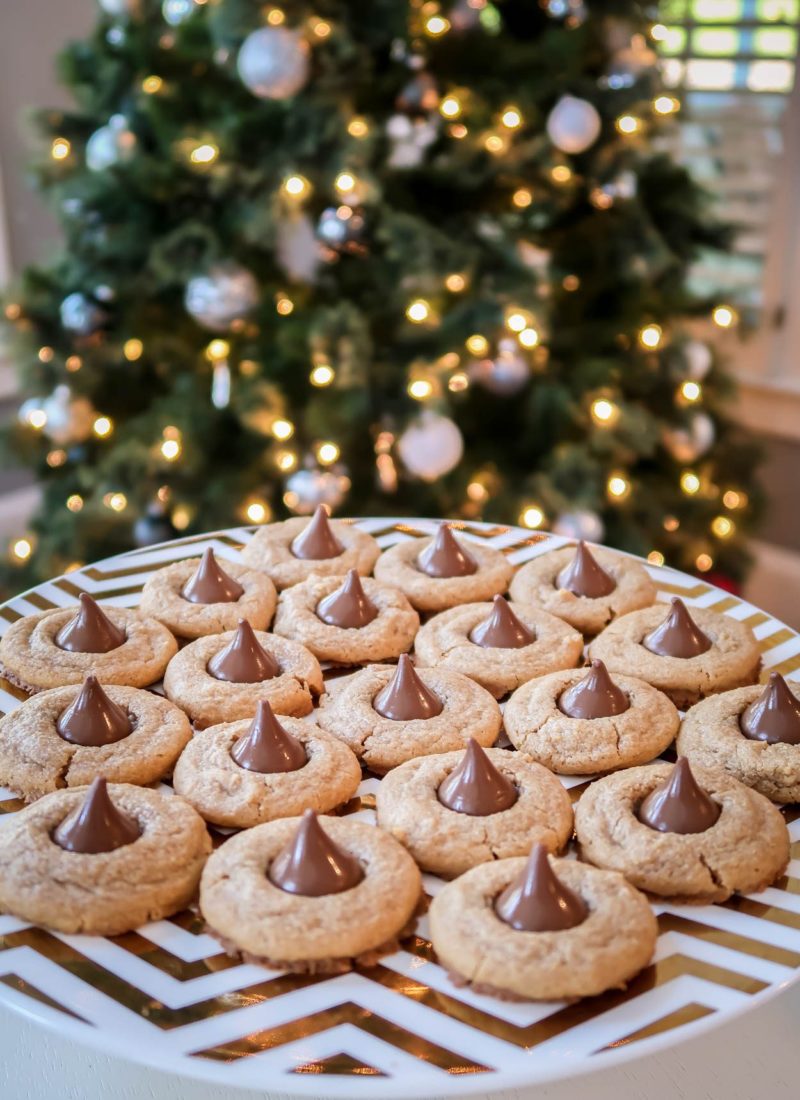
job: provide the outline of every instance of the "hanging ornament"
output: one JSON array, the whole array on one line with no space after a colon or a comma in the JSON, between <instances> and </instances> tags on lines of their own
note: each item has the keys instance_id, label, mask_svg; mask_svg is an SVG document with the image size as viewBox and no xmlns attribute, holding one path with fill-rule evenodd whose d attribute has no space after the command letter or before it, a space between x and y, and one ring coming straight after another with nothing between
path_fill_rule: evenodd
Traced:
<instances>
[{"instance_id":1,"label":"hanging ornament","mask_svg":"<svg viewBox=\"0 0 800 1100\"><path fill-rule=\"evenodd\" d=\"M515 340L509 339L499 340L497 356L493 359L477 360L469 366L469 378L490 392L500 396L510 396L516 394L523 388L530 378L530 368Z\"/></svg>"},{"instance_id":2,"label":"hanging ornament","mask_svg":"<svg viewBox=\"0 0 800 1100\"><path fill-rule=\"evenodd\" d=\"M448 473L457 466L463 454L463 437L457 425L450 419L425 409L422 414L409 424L399 439L397 447L400 458L410 473L425 481L432 482Z\"/></svg>"},{"instance_id":3,"label":"hanging ornament","mask_svg":"<svg viewBox=\"0 0 800 1100\"><path fill-rule=\"evenodd\" d=\"M549 250L541 248L525 240L520 240L517 244L517 249L518 255L523 264L531 270L543 275L547 273L552 258L552 254Z\"/></svg>"},{"instance_id":4,"label":"hanging ornament","mask_svg":"<svg viewBox=\"0 0 800 1100\"><path fill-rule=\"evenodd\" d=\"M98 0L100 7L106 14L117 17L132 16L138 14L140 7L140 0Z\"/></svg>"},{"instance_id":5,"label":"hanging ornament","mask_svg":"<svg viewBox=\"0 0 800 1100\"><path fill-rule=\"evenodd\" d=\"M708 414L702 411L693 414L687 427L663 429L662 438L665 448L676 461L682 463L690 463L707 453L715 441L716 433L714 422Z\"/></svg>"},{"instance_id":6,"label":"hanging ornament","mask_svg":"<svg viewBox=\"0 0 800 1100\"><path fill-rule=\"evenodd\" d=\"M320 260L318 243L312 222L305 212L293 210L280 219L277 226L276 256L280 265L290 280L302 283L313 283Z\"/></svg>"},{"instance_id":7,"label":"hanging ornament","mask_svg":"<svg viewBox=\"0 0 800 1100\"><path fill-rule=\"evenodd\" d=\"M197 9L198 5L198 0L163 0L162 9L162 15L166 23L172 26L177 26L181 24L191 17Z\"/></svg>"},{"instance_id":8,"label":"hanging ornament","mask_svg":"<svg viewBox=\"0 0 800 1100\"><path fill-rule=\"evenodd\" d=\"M218 359L213 363L212 374L211 401L215 408L224 409L229 405L231 394L231 373L227 359Z\"/></svg>"},{"instance_id":9,"label":"hanging ornament","mask_svg":"<svg viewBox=\"0 0 800 1100\"><path fill-rule=\"evenodd\" d=\"M125 116L117 113L109 119L108 123L94 132L87 141L85 152L86 165L92 171L102 171L111 167L128 162L134 154L137 139L129 127Z\"/></svg>"},{"instance_id":10,"label":"hanging ornament","mask_svg":"<svg viewBox=\"0 0 800 1100\"><path fill-rule=\"evenodd\" d=\"M583 0L545 0L545 9L550 17L556 19L564 19L568 21L570 26L575 27L582 25L588 14Z\"/></svg>"},{"instance_id":11,"label":"hanging ornament","mask_svg":"<svg viewBox=\"0 0 800 1100\"><path fill-rule=\"evenodd\" d=\"M689 377L693 380L699 381L705 378L713 364L713 356L709 346L697 340L688 341L683 349Z\"/></svg>"},{"instance_id":12,"label":"hanging ornament","mask_svg":"<svg viewBox=\"0 0 800 1100\"><path fill-rule=\"evenodd\" d=\"M62 302L59 311L62 326L69 331L82 336L88 336L97 330L105 318L103 310L91 299L79 292L70 293Z\"/></svg>"},{"instance_id":13,"label":"hanging ornament","mask_svg":"<svg viewBox=\"0 0 800 1100\"><path fill-rule=\"evenodd\" d=\"M61 384L56 387L51 395L38 403L46 419L42 430L51 441L58 444L81 442L90 436L96 413L86 397L75 397L67 384Z\"/></svg>"},{"instance_id":14,"label":"hanging ornament","mask_svg":"<svg viewBox=\"0 0 800 1100\"><path fill-rule=\"evenodd\" d=\"M587 150L597 139L601 130L601 118L594 105L587 101L570 95L565 95L558 101L548 117L546 127L548 135L555 146L562 151L569 154L578 154Z\"/></svg>"},{"instance_id":15,"label":"hanging ornament","mask_svg":"<svg viewBox=\"0 0 800 1100\"><path fill-rule=\"evenodd\" d=\"M590 510L577 510L573 512L567 512L560 515L552 526L553 533L572 539L593 542L600 542L604 536L605 530L601 517L596 513Z\"/></svg>"},{"instance_id":16,"label":"hanging ornament","mask_svg":"<svg viewBox=\"0 0 800 1100\"><path fill-rule=\"evenodd\" d=\"M392 146L388 161L390 166L396 168L415 168L423 161L426 149L437 139L439 132L439 120L435 116L429 119L421 117L413 119L404 114L396 114L387 119L386 132Z\"/></svg>"},{"instance_id":17,"label":"hanging ornament","mask_svg":"<svg viewBox=\"0 0 800 1100\"><path fill-rule=\"evenodd\" d=\"M205 274L198 275L189 280L185 291L184 302L187 312L200 324L209 329L216 330L226 330L233 321L243 317L258 303L259 297L258 283L252 273L234 261L222 261L211 266Z\"/></svg>"},{"instance_id":18,"label":"hanging ornament","mask_svg":"<svg viewBox=\"0 0 800 1100\"><path fill-rule=\"evenodd\" d=\"M362 212L344 206L336 208L327 208L321 215L317 226L316 237L336 253L349 253L362 252L366 223Z\"/></svg>"},{"instance_id":19,"label":"hanging ornament","mask_svg":"<svg viewBox=\"0 0 800 1100\"><path fill-rule=\"evenodd\" d=\"M160 501L156 500L149 504L144 515L138 518L134 524L133 533L134 542L137 547L143 547L171 540L178 535L178 530L173 524L164 506Z\"/></svg>"},{"instance_id":20,"label":"hanging ornament","mask_svg":"<svg viewBox=\"0 0 800 1100\"><path fill-rule=\"evenodd\" d=\"M266 26L253 31L245 40L239 52L237 66L239 77L248 89L257 97L269 99L286 99L298 93L308 81L310 68L308 43L298 31L282 27Z\"/></svg>"},{"instance_id":21,"label":"hanging ornament","mask_svg":"<svg viewBox=\"0 0 800 1100\"><path fill-rule=\"evenodd\" d=\"M425 116L438 109L440 96L437 84L432 75L424 71L417 73L401 91L397 97L395 103L397 110L416 117Z\"/></svg>"},{"instance_id":22,"label":"hanging ornament","mask_svg":"<svg viewBox=\"0 0 800 1100\"><path fill-rule=\"evenodd\" d=\"M320 504L328 505L332 511L340 506L350 488L351 483L344 466L339 466L334 470L324 470L317 468L307 468L296 471L287 478L285 484L287 491L283 501L297 514L304 515L313 513Z\"/></svg>"}]
</instances>

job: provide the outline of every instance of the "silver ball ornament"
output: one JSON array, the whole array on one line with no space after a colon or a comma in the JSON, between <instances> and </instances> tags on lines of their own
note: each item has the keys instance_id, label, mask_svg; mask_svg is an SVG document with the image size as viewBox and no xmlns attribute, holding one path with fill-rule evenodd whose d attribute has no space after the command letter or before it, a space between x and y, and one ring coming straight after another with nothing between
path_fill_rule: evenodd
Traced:
<instances>
[{"instance_id":1,"label":"silver ball ornament","mask_svg":"<svg viewBox=\"0 0 800 1100\"><path fill-rule=\"evenodd\" d=\"M587 150L598 138L601 128L601 118L594 105L588 101L565 94L555 105L547 119L546 128L551 141L560 150L569 154L578 154Z\"/></svg>"},{"instance_id":2,"label":"silver ball ornament","mask_svg":"<svg viewBox=\"0 0 800 1100\"><path fill-rule=\"evenodd\" d=\"M682 463L691 463L706 454L715 441L716 431L714 422L706 412L698 412L693 414L687 427L664 429L662 436L663 444L675 461Z\"/></svg>"},{"instance_id":3,"label":"silver ball ornament","mask_svg":"<svg viewBox=\"0 0 800 1100\"><path fill-rule=\"evenodd\" d=\"M553 533L572 539L578 540L582 539L591 542L600 542L604 536L605 530L601 517L596 513L590 510L575 510L577 511L563 513L556 520L552 527Z\"/></svg>"},{"instance_id":4,"label":"silver ball ornament","mask_svg":"<svg viewBox=\"0 0 800 1100\"><path fill-rule=\"evenodd\" d=\"M319 504L325 504L334 511L343 502L351 484L350 479L342 467L334 471L315 468L305 468L295 472L287 478L285 484L287 492L284 500L295 514L305 515L313 513Z\"/></svg>"},{"instance_id":5,"label":"silver ball ornament","mask_svg":"<svg viewBox=\"0 0 800 1100\"><path fill-rule=\"evenodd\" d=\"M424 481L432 482L453 470L458 464L463 454L464 446L462 434L456 424L448 418L427 410L406 428L398 441L397 448L399 456L409 472Z\"/></svg>"},{"instance_id":6,"label":"silver ball ornament","mask_svg":"<svg viewBox=\"0 0 800 1100\"><path fill-rule=\"evenodd\" d=\"M100 171L129 161L135 152L136 138L123 115L118 114L111 117L108 123L95 131L87 141L85 155L87 167L92 171Z\"/></svg>"},{"instance_id":7,"label":"silver ball ornament","mask_svg":"<svg viewBox=\"0 0 800 1100\"><path fill-rule=\"evenodd\" d=\"M59 445L63 444L84 441L91 433L95 414L90 402L84 397L74 397L68 385L62 384L56 387L51 395L39 403L47 419L43 431L51 441Z\"/></svg>"},{"instance_id":8,"label":"silver ball ornament","mask_svg":"<svg viewBox=\"0 0 800 1100\"><path fill-rule=\"evenodd\" d=\"M197 9L197 4L196 0L163 0L162 9L162 15L166 23L172 26L177 26L184 22L192 16Z\"/></svg>"},{"instance_id":9,"label":"silver ball ornament","mask_svg":"<svg viewBox=\"0 0 800 1100\"><path fill-rule=\"evenodd\" d=\"M208 271L189 280L185 290L184 301L186 310L200 325L213 330L226 330L233 321L243 317L257 304L259 297L258 283L250 271L231 261L224 261L211 266Z\"/></svg>"},{"instance_id":10,"label":"silver ball ornament","mask_svg":"<svg viewBox=\"0 0 800 1100\"><path fill-rule=\"evenodd\" d=\"M469 368L469 378L490 392L500 396L510 396L519 392L526 384L530 377L529 365L514 340L504 339L499 342L497 354L494 359L487 359L476 361Z\"/></svg>"},{"instance_id":11,"label":"silver ball ornament","mask_svg":"<svg viewBox=\"0 0 800 1100\"><path fill-rule=\"evenodd\" d=\"M691 340L683 348L689 376L692 380L699 381L705 378L713 364L713 356L709 346L698 340Z\"/></svg>"},{"instance_id":12,"label":"silver ball ornament","mask_svg":"<svg viewBox=\"0 0 800 1100\"><path fill-rule=\"evenodd\" d=\"M62 302L59 309L61 324L63 328L78 335L87 336L96 331L103 322L105 315L98 305L84 294L79 292L75 292L68 295Z\"/></svg>"},{"instance_id":13,"label":"silver ball ornament","mask_svg":"<svg viewBox=\"0 0 800 1100\"><path fill-rule=\"evenodd\" d=\"M293 96L303 88L308 81L310 68L308 44L299 32L287 28L267 26L253 31L244 41L238 55L237 68L240 78L247 88L256 96L269 99L283 99Z\"/></svg>"}]
</instances>

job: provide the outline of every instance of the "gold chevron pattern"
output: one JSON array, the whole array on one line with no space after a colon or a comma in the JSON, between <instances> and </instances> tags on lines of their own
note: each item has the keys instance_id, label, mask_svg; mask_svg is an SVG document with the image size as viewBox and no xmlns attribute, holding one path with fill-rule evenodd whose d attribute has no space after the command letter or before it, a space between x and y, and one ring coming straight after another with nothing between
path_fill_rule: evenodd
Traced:
<instances>
[{"instance_id":1,"label":"gold chevron pattern","mask_svg":"<svg viewBox=\"0 0 800 1100\"><path fill-rule=\"evenodd\" d=\"M794 844L788 874L765 893L703 908L665 906L658 909L659 939L655 960L625 988L570 1005L511 1005L456 988L438 965L423 923L397 953L371 968L332 978L278 973L229 959L204 931L202 919L192 911L112 939L58 935L0 915L0 1003L18 1005L88 1034L130 1035L131 1056L151 1043L174 1069L237 1065L236 1082L264 1087L265 1081L291 1095L292 1081L309 1076L324 1078L326 1096L350 1096L348 1080L369 1076L377 1093L382 1081L419 1071L420 1090L447 1076L486 1075L500 1089L507 1071L517 1084L528 1071L532 1080L556 1059L565 1066L600 1055L599 1066L615 1051L726 1013L796 975L800 965L800 807L785 808ZM81 592L133 607L147 577L167 564L197 555L209 544L234 559L251 535L247 528L142 549L80 570L17 597L0 609L0 634L23 615L72 605ZM664 568L651 568L660 591L740 618L755 630L763 652L764 679L773 668L790 675L800 673L800 637L763 612L705 583ZM502 526L458 524L467 535L498 547L516 562L525 561L567 540ZM356 521L387 546L403 538L431 533L434 521ZM360 792L342 812L373 815L376 777L366 776ZM26 696L12 684L0 678L0 713L11 711ZM0 789L0 820L21 810L21 800ZM588 782L570 786L571 800L578 801Z\"/></svg>"}]
</instances>

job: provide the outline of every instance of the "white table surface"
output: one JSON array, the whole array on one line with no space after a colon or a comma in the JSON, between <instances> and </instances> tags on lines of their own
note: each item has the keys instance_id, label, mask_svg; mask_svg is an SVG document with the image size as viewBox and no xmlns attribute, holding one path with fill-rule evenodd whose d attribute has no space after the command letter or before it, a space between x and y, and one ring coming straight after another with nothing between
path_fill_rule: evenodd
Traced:
<instances>
[{"instance_id":1,"label":"white table surface","mask_svg":"<svg viewBox=\"0 0 800 1100\"><path fill-rule=\"evenodd\" d=\"M796 1100L800 1093L800 983L776 997L756 1011L664 1052L568 1082L501 1094L508 1098L546 1100ZM285 1093L235 1090L179 1079L69 1043L6 1009L0 1009L0 1096L5 1100L250 1100L255 1097L283 1100Z\"/></svg>"}]
</instances>

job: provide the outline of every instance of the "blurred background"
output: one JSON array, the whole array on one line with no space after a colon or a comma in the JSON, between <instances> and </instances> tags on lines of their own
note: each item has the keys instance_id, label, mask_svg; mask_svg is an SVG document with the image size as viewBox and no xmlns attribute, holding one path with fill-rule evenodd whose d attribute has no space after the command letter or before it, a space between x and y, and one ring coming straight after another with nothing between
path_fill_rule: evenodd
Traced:
<instances>
[{"instance_id":1,"label":"blurred background","mask_svg":"<svg viewBox=\"0 0 800 1100\"><path fill-rule=\"evenodd\" d=\"M296 421L296 450L274 450L276 439L270 438L272 473L256 472L264 487L255 496L248 486L229 521L264 521L290 512L307 510L319 498L326 499L321 479L338 473L341 483L353 483L350 497L329 500L344 515L379 509L397 515L412 509L430 514L441 508L465 518L495 518L492 507L506 507L505 520L516 521L522 517L529 527L554 527L576 535L605 540L654 555L652 561L666 560L732 586L744 585L745 595L795 626L800 626L800 498L797 473L800 471L800 89L795 86L800 0L688 0L658 4L541 3L534 32L511 19L515 4L486 5L482 0L462 4L409 4L411 20L424 20L409 32L405 54L396 50L392 58L407 74L393 77L397 87L421 73L435 75L435 104L405 106L395 87L375 87L374 111L362 98L361 103L348 98L348 74L352 75L354 96L359 96L359 54L353 54L349 62L343 46L338 55L333 48L339 42L358 41L359 27L353 23L355 13L368 23L382 5L318 3L328 31L322 33L310 22L308 4L290 4L285 9L225 2L207 5L192 0L166 0L166 3L143 5L105 0L98 8L96 0L26 0L24 4L4 4L0 39L0 283L9 287L7 318L12 322L25 319L25 309L28 308L35 338L52 331L57 306L37 300L35 283L29 283L20 298L18 290L22 273L33 263L47 270L65 238L64 191L54 212L54 203L46 204L34 191L29 166L43 148L57 160L57 137L66 131L59 110L74 111L73 94L55 76L54 58L70 39L94 42L93 51L139 51L130 71L138 82L150 72L141 65L151 65L151 58L144 59L147 50L157 51L158 38L171 37L171 44L160 46L173 55L173 68L185 53L185 65L198 65L198 54L207 53L210 64L213 41L205 44L200 25L212 9L232 8L231 24L226 27L232 58L246 36L261 27L305 26L320 72L327 79L331 107L341 111L343 104L365 127L392 125L399 134L397 117L415 129L430 116L447 123L478 110L459 89L466 87L474 99L492 100L495 109L526 100L525 86L496 88L496 75L485 75L467 48L459 53L451 42L459 36L487 34L491 45L514 35L534 57L536 49L545 43L544 35L571 34L572 38L549 38L548 43L564 42L565 57L571 58L567 77L551 88L531 85L528 105L519 109L534 130L536 117L539 132L565 95L595 101L603 118L603 132L589 153L581 146L582 136L550 134L551 146L545 151L531 139L528 165L507 161L504 174L529 173L531 178L546 171L557 180L559 170L587 182L585 194L571 191L569 199L548 197L538 221L531 215L528 222L506 223L497 215L494 222L495 230L510 233L518 245L526 233L530 247L551 255L549 275L536 262L528 264L540 283L550 281L558 295L541 294L539 303L530 307L534 322L524 313L523 331L540 333L533 325L539 311L556 310L541 324L541 333L550 332L550 361L531 356L526 367L534 379L525 383L532 387L542 384L551 364L555 373L560 355L566 362L574 350L559 349L556 319L559 315L554 303L568 279L578 279L581 273L565 275L552 258L565 248L576 249L575 238L560 239L572 229L585 234L588 208L596 217L619 196L607 190L607 202L598 191L598 179L611 170L609 156L626 156L634 148L626 145L620 152L616 147L629 139L639 142L635 152L640 162L631 162L642 180L645 158L667 153L672 163L688 167L694 181L714 197L711 205L695 208L691 226L698 247L681 256L693 299L687 302L686 319L695 357L698 344L712 351L724 384L722 420L733 422L727 458L720 452L716 469L708 473L709 486L718 498L695 524L689 510L681 530L691 531L692 542L669 542L672 515L667 495L657 503L666 533L660 541L649 534L654 527L653 516L631 510L628 523L617 519L612 478L622 469L621 498L641 484L647 486L649 477L683 478L682 493L688 494L685 474L696 472L701 483L704 477L699 444L682 455L678 444L666 445L667 453L657 471L653 446L636 451L636 445L621 437L620 447L612 453L608 449L600 475L605 494L602 505L578 493L578 505L569 504L562 467L549 466L540 455L517 457L519 478L527 478L519 497L512 498L504 486L515 482L514 471L496 471L491 446L496 450L502 431L492 421L493 443L481 455L482 466L465 472L460 483L447 458L435 460L429 470L414 470L414 460L405 464L395 450L396 437L402 442L402 433L417 413L386 402L386 415L376 419L351 405L343 407L330 421L344 426L332 442L337 454L324 451L325 437L319 431L313 408L294 394L281 415L293 429ZM280 301L289 301L285 309L291 312L296 303L310 312L327 308L336 295L352 295L354 303L361 306L359 289L347 267L359 262L358 250L346 255L322 232L318 221L332 211L342 210L320 196L321 186L312 171L318 158L313 148L298 152L299 146L287 128L283 130L287 153L283 157L280 144L258 162L264 173L271 154L277 162L271 167L269 187L275 188L274 179L287 179L295 164L301 188L312 181L320 204L310 214L317 226L317 236L335 256L325 253L321 265L327 264L324 279L298 274L295 263L290 272L284 260L284 282L293 296L275 299L279 287L271 267L256 272L281 312ZM14 436L0 470L0 536L8 541L6 588L14 586L14 576L19 576L19 586L33 576L28 570L41 542L46 541L47 520L33 518L54 467L63 463L46 447L37 455ZM135 490L119 483L124 507L130 507L129 527L92 536L83 542L93 552L98 548L116 552L126 542L143 544L150 532L141 528L133 535L136 520L150 515L152 540L168 536L171 531L198 529L206 517L224 516L224 508L203 498L186 474L183 511L175 505L175 488L160 484L161 471L148 469L146 494L136 499ZM395 176L407 172L437 171L437 187L442 185L443 170L452 173L460 189L470 186L465 165L446 161L440 149L441 135L428 148L417 131L416 162L387 163L385 150L375 147L359 161L362 179L378 181L368 197L348 202L355 213L365 210L369 227L387 221L380 204L413 210L415 198L409 184L407 195L400 194ZM448 412L465 438L465 454L473 453L479 442L469 406L453 411L459 385L443 384L443 399L437 404L442 369L454 376L449 367L441 367L443 356L450 353L441 341L441 329L430 347L414 343L399 329L395 345L403 346L403 391L407 375L410 403L432 399L432 416ZM67 168L95 126L125 113L143 149L154 156L158 119L146 120L130 97L130 89L120 87L112 96L72 67L72 83L80 92L79 125L74 116L65 117L77 134L62 147ZM744 553L749 550L753 561L731 557L731 565L726 564L725 540L739 521L737 507L744 507L741 500L732 506L737 486L726 487L724 473L732 452L755 441L761 449L758 482L763 486L764 504L755 508L752 525L742 521L743 530L750 528ZM22 399L44 399L44 381L48 392L69 375L38 375L30 363L32 351L25 352L9 339L0 354L0 419L15 430L19 427L19 410ZM582 387L592 397L592 417L584 417L585 433L602 430L603 406L596 405L597 395L610 402L614 418L621 407L625 418L628 405L650 401L649 416L658 416L652 402L666 398L636 392L636 387L627 384L625 370L634 370L633 362L611 368L595 377L587 371ZM242 119L239 136L228 134L228 155L245 162L248 136L263 124L268 130L273 116L244 115L249 108L241 97L226 103L220 91L217 117L194 120L193 134L224 132L227 113ZM682 311L673 295L662 320L658 301L666 301L669 288L650 277L648 298L638 296L643 316L627 318L646 342L648 317L658 331L648 349L655 350L673 316ZM404 286L405 317L399 312L399 320L406 324L415 303L427 310L425 322L435 313L447 323L449 304L438 304L430 279L408 278ZM109 501L114 495L106 482L91 483L102 461L93 452L68 453L64 463L76 465L77 475L83 471L87 504L92 491ZM706 217L715 223L732 224L735 229L727 250L704 247L698 227ZM251 89L253 107L275 110L275 99L283 112L303 109L304 89L294 99ZM190 336L195 354L213 337L228 337L227 326L203 326ZM378 489L363 487L358 475L365 462L364 453L376 454ZM76 328L53 339L56 362L69 360L69 353L84 354L82 350L69 348L67 339L77 339ZM525 198L526 186L513 185L513 201L520 207L529 204L534 211L541 195L537 182ZM74 272L66 274L52 301L75 293L88 293L87 287L79 286ZM369 448L360 450L354 443L348 456L348 424L370 432ZM613 26L603 25L603 40L608 50L600 62L592 39L592 25L612 17ZM508 296L507 283L501 293L495 285L492 293L508 324L508 309L525 293ZM390 253L380 250L386 239L379 231L373 241L368 260L393 264ZM40 118L39 136L32 134L30 116L32 107L53 110L44 130ZM507 350L489 328L494 321L485 322L495 366ZM103 339L115 341L131 340L131 333L111 320ZM469 365L463 374L472 390L481 382L481 355L477 366ZM93 399L96 413L108 411L99 405L100 390L88 374L85 392ZM373 53L390 49L379 33L363 38ZM253 361L241 345L232 384L237 385L241 364ZM307 473L305 489L297 482L289 485L281 473ZM211 383L218 385L215 407L219 407L219 386L227 381L215 363ZM697 421L672 421L670 430L690 432ZM67 549L46 551L63 567L69 558ZM499 30L485 17L486 6L506 23ZM107 184L117 192L128 185L123 172ZM230 229L220 235L224 257L235 234ZM643 232L632 223L615 232L630 234L635 252L635 232ZM684 382L681 406L698 399ZM414 257L401 257L398 269L413 271ZM326 355L310 360L316 371L329 365ZM258 267L251 240L247 248L249 267ZM640 105L646 97L648 111L656 119L652 129ZM431 486L449 485L449 496L434 495ZM695 372L670 378L701 378L703 365L695 366ZM231 67L223 74L231 87L238 81ZM76 532L63 536L64 547L74 538L77 549L80 539ZM54 351L48 336L36 353ZM280 412L277 405L269 406L273 428ZM339 169L355 162L337 153ZM711 421L722 437L722 429L710 404ZM231 203L230 177L222 182L230 188L220 201ZM495 173L490 184L500 189L504 177ZM563 154L562 163L552 160L552 145ZM623 97L619 108L609 107L612 95ZM319 139L321 152L329 154L329 139ZM490 401L498 397L496 388L484 387ZM176 299L172 290L164 290L172 310ZM392 477L399 476L399 496L393 494ZM260 377L271 379L271 367L267 361ZM184 103L184 117L168 124L185 126L187 105ZM211 187L212 179L208 174L196 186ZM200 481L209 478L200 465L195 474ZM145 185L131 176L130 188L140 189ZM486 199L486 184L472 194ZM311 375L311 383L322 385L322 374ZM581 318L594 308L588 297ZM221 150L208 138L214 159ZM340 83L329 75L340 65ZM426 210L425 217L436 223L435 211ZM78 375L68 380L79 393ZM728 393L730 380L738 384L735 394ZM571 393L572 406L579 404L574 386ZM562 438L576 439L574 426ZM109 79L120 79L118 71L109 69ZM592 455L604 454L594 440ZM198 80L210 79L201 65ZM184 437L176 436L176 447L186 445ZM424 178L429 197L432 175ZM120 298L125 297L124 273L122 274ZM275 220L288 217L286 211L275 213ZM473 317L463 318L468 333ZM487 218L495 208L486 200ZM175 219L185 216L173 209L170 216ZM23 296L28 293L32 303L27 308ZM147 26L152 30L152 41L145 37ZM556 453L560 443L553 442L550 453ZM652 77L658 84L639 85ZM372 499L380 488L386 497ZM755 498L761 497L756 486L750 493ZM163 321L150 321L156 331ZM437 18L448 25L439 31ZM667 176L661 190L671 188ZM293 283L300 286L296 296L291 289ZM437 364L420 369L419 362ZM74 165L74 173L88 170ZM293 414L293 400L301 406ZM330 373L341 371L335 362ZM164 441L172 440L165 427ZM669 242L669 229L661 230ZM478 290L478 278L474 278L475 293ZM204 259L211 263L213 251ZM394 7L383 3L383 11ZM673 252L681 250L673 241ZM626 353L622 344L621 363ZM237 340L235 323L231 330ZM313 290L303 288L313 284Z\"/></svg>"}]
</instances>

